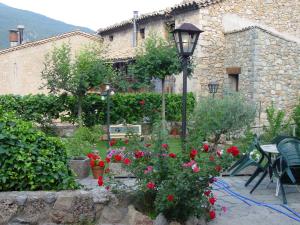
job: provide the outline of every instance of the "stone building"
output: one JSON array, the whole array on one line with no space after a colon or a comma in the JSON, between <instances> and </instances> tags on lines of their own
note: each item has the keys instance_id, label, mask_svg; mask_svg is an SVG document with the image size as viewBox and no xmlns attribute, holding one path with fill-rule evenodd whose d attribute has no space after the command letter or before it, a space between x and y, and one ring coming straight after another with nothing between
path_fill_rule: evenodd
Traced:
<instances>
[{"instance_id":1,"label":"stone building","mask_svg":"<svg viewBox=\"0 0 300 225\"><path fill-rule=\"evenodd\" d=\"M254 101L258 108L258 123L266 120L265 108L273 102L277 108L281 108L290 112L299 99L300 71L300 1L286 0L198 0L192 1L188 0L164 10L138 16L136 12L132 19L98 30L98 34L103 38L104 43L109 45L108 57L114 60L116 65L123 67L134 58L136 48L141 45L150 33L154 32L166 38L170 31L184 22L192 23L204 31L200 37L194 55L195 66L193 77L189 80L188 89L198 97L209 95L207 86L210 81L215 80L220 84L218 95L222 95L227 89L244 93L249 99ZM176 75L175 91L181 92L181 77Z\"/></svg>"},{"instance_id":2,"label":"stone building","mask_svg":"<svg viewBox=\"0 0 300 225\"><path fill-rule=\"evenodd\" d=\"M47 93L47 90L39 90L43 82L41 76L41 72L44 67L45 54L51 52L54 46L58 47L64 43L68 43L72 47L72 56L85 45L94 44L102 40L98 37L100 36L93 35L79 31L73 31L52 37L36 41L26 43L11 47L0 51L0 94L17 94L21 95L43 93Z\"/></svg>"}]
</instances>

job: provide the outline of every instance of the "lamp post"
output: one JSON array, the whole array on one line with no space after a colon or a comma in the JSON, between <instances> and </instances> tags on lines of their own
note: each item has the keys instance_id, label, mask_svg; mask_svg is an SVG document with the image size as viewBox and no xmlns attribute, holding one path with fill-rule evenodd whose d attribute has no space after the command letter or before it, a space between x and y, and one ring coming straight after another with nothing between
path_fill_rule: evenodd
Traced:
<instances>
[{"instance_id":1,"label":"lamp post","mask_svg":"<svg viewBox=\"0 0 300 225\"><path fill-rule=\"evenodd\" d=\"M112 89L109 83L104 83L106 84L99 86L101 87L96 87L92 88L86 92L89 93L101 95L101 100L103 100L107 99L107 133L108 145L109 147L110 137L110 96L114 95L115 94L113 87Z\"/></svg>"},{"instance_id":2,"label":"lamp post","mask_svg":"<svg viewBox=\"0 0 300 225\"><path fill-rule=\"evenodd\" d=\"M176 45L178 52L182 59L183 78L182 101L182 131L181 135L184 151L186 147L185 143L186 141L186 119L187 91L187 87L188 65L188 60L190 56L192 56L197 44L200 34L200 33L204 32L202 31L192 24L188 23L183 23L183 24L173 31L173 35Z\"/></svg>"},{"instance_id":3,"label":"lamp post","mask_svg":"<svg viewBox=\"0 0 300 225\"><path fill-rule=\"evenodd\" d=\"M208 85L209 91L209 93L213 94L213 99L214 97L217 92L219 84L215 81L211 81Z\"/></svg>"},{"instance_id":4,"label":"lamp post","mask_svg":"<svg viewBox=\"0 0 300 225\"><path fill-rule=\"evenodd\" d=\"M109 143L111 138L110 137L110 96L114 95L114 93L115 93L113 88L111 87L109 83L107 83L104 85L104 89L101 93L101 99L104 100L105 100L106 97L107 103L107 135L108 145Z\"/></svg>"}]
</instances>

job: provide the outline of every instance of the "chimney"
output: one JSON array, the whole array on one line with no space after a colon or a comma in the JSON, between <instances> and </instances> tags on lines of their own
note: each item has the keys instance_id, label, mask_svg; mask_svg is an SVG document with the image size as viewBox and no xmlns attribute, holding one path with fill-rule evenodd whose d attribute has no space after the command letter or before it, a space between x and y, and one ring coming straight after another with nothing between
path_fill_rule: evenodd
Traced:
<instances>
[{"instance_id":1,"label":"chimney","mask_svg":"<svg viewBox=\"0 0 300 225\"><path fill-rule=\"evenodd\" d=\"M9 37L10 47L13 47L18 45L19 39L18 30L12 29L10 30L9 31Z\"/></svg>"},{"instance_id":2,"label":"chimney","mask_svg":"<svg viewBox=\"0 0 300 225\"><path fill-rule=\"evenodd\" d=\"M136 47L137 45L137 23L138 15L138 11L133 11L133 39L132 43L133 47Z\"/></svg>"},{"instance_id":3,"label":"chimney","mask_svg":"<svg viewBox=\"0 0 300 225\"><path fill-rule=\"evenodd\" d=\"M18 43L21 44L23 43L24 27L24 25L18 25L17 27L19 34L19 38Z\"/></svg>"}]
</instances>

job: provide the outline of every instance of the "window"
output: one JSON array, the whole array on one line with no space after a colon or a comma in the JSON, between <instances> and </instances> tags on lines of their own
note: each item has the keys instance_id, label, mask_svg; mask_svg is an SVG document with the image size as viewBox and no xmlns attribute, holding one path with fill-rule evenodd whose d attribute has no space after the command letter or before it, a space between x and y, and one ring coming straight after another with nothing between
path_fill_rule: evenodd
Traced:
<instances>
[{"instance_id":1,"label":"window","mask_svg":"<svg viewBox=\"0 0 300 225\"><path fill-rule=\"evenodd\" d=\"M141 28L140 31L140 35L141 39L145 39L145 28Z\"/></svg>"},{"instance_id":2,"label":"window","mask_svg":"<svg viewBox=\"0 0 300 225\"><path fill-rule=\"evenodd\" d=\"M239 74L229 74L228 76L229 84L229 88L230 90L238 92L239 90Z\"/></svg>"},{"instance_id":3,"label":"window","mask_svg":"<svg viewBox=\"0 0 300 225\"><path fill-rule=\"evenodd\" d=\"M109 35L109 41L111 41L112 42L114 38L114 36L113 35Z\"/></svg>"}]
</instances>

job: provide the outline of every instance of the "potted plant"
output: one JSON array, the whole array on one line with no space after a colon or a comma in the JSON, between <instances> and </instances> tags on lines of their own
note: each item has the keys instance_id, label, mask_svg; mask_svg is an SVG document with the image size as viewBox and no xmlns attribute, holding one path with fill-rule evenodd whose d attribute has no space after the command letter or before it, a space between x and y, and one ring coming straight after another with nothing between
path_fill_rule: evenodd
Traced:
<instances>
[{"instance_id":1,"label":"potted plant","mask_svg":"<svg viewBox=\"0 0 300 225\"><path fill-rule=\"evenodd\" d=\"M98 179L98 178L103 176L105 168L105 163L98 154L93 153L89 153L87 156L90 160L90 166L92 171L93 177L94 179Z\"/></svg>"}]
</instances>

